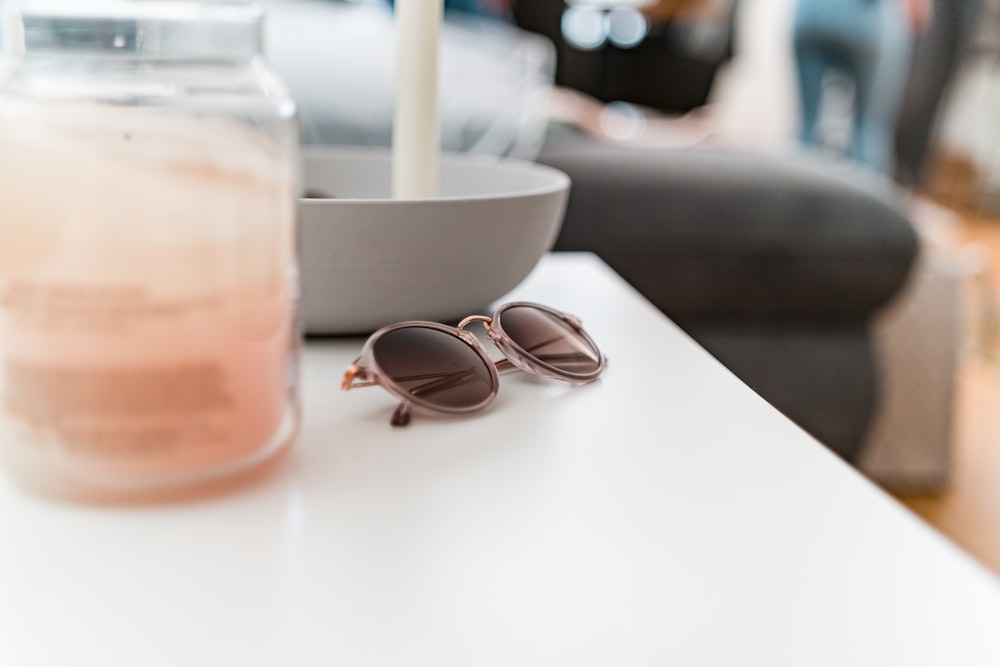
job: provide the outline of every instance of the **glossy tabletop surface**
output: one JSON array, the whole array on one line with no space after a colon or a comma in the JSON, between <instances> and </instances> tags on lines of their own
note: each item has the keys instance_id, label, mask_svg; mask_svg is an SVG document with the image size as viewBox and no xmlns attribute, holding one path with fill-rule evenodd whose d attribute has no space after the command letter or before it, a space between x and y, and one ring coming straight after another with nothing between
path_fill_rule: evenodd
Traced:
<instances>
[{"instance_id":1,"label":"glossy tabletop surface","mask_svg":"<svg viewBox=\"0 0 1000 667\"><path fill-rule=\"evenodd\" d=\"M68 505L31 497L0 476L0 665L345 665L742 665L999 665L1000 583L755 395L592 255L548 256L513 296L548 304L579 316L611 361L602 380L577 389L505 373L498 398L487 412L472 418L439 420L418 417L404 430L388 426L394 402L382 389L340 392L340 377L363 343L357 338L310 341L303 352L303 430L289 457L262 481L226 495L171 505L119 508Z\"/></svg>"}]
</instances>

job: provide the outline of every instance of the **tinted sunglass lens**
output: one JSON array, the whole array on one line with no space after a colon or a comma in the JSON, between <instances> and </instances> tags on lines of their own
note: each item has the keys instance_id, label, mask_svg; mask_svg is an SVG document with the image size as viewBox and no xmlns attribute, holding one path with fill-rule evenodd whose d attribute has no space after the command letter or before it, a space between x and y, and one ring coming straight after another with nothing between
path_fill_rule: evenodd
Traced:
<instances>
[{"instance_id":1,"label":"tinted sunglass lens","mask_svg":"<svg viewBox=\"0 0 1000 667\"><path fill-rule=\"evenodd\" d=\"M493 379L488 366L471 346L456 336L443 331L427 327L414 326L389 331L378 338L373 345L373 355L383 375L417 399L431 405L449 409L474 408L488 401L494 392Z\"/></svg>"},{"instance_id":2,"label":"tinted sunglass lens","mask_svg":"<svg viewBox=\"0 0 1000 667\"><path fill-rule=\"evenodd\" d=\"M525 352L547 365L564 372L581 375L596 373L600 367L600 354L589 341L578 333L571 325L555 315L539 308L525 305L509 307L503 310L499 317L501 327L510 339Z\"/></svg>"}]
</instances>

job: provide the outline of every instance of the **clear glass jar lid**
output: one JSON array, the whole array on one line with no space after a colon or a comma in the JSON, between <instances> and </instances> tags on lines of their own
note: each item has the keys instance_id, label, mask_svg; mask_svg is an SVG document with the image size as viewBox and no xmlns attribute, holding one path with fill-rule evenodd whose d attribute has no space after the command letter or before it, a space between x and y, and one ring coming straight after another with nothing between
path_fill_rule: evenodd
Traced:
<instances>
[{"instance_id":1,"label":"clear glass jar lid","mask_svg":"<svg viewBox=\"0 0 1000 667\"><path fill-rule=\"evenodd\" d=\"M216 61L246 61L261 54L263 11L251 5L232 2L192 2L180 0L103 0L96 2L82 2L78 0L34 0L8 8L7 25L9 34L4 43L6 55L13 58L41 56L98 54L102 56L149 60Z\"/></svg>"}]
</instances>

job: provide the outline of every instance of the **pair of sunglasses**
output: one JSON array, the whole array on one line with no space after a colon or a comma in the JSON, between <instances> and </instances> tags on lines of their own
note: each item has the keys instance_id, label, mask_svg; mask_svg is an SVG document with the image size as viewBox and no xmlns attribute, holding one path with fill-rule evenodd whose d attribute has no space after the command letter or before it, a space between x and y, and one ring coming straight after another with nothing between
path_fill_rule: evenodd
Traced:
<instances>
[{"instance_id":1,"label":"pair of sunglasses","mask_svg":"<svg viewBox=\"0 0 1000 667\"><path fill-rule=\"evenodd\" d=\"M473 412L486 408L497 395L500 371L517 368L539 376L560 380L573 384L584 384L596 380L605 368L606 360L583 328L578 318L539 304L513 301L501 306L490 317L475 315L465 318L455 327L433 322L409 321L382 327L368 338L359 357L347 368L342 385L343 390L379 385L402 401L390 419L393 426L407 426L414 411L435 415L453 415ZM484 323L488 337L506 358L494 363L480 341L465 328L475 322Z\"/></svg>"}]
</instances>

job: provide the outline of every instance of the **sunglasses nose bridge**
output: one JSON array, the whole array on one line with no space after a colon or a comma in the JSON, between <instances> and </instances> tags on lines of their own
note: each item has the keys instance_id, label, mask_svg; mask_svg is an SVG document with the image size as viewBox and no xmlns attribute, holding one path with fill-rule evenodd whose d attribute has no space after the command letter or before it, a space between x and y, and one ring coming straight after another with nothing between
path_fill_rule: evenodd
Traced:
<instances>
[{"instance_id":1,"label":"sunglasses nose bridge","mask_svg":"<svg viewBox=\"0 0 1000 667\"><path fill-rule=\"evenodd\" d=\"M487 316L477 315L473 315L465 318L458 324L457 329L464 330L466 326L474 322L483 322L488 327L492 323L492 319Z\"/></svg>"}]
</instances>

